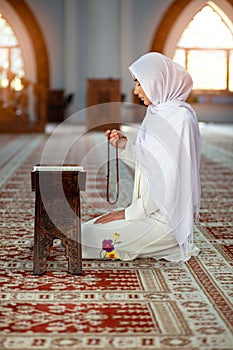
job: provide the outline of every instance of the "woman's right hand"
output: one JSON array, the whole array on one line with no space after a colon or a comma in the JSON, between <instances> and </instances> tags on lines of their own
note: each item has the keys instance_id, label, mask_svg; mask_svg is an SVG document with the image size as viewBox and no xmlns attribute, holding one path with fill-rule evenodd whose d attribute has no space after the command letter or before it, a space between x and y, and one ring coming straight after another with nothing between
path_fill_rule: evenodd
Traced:
<instances>
[{"instance_id":1,"label":"woman's right hand","mask_svg":"<svg viewBox=\"0 0 233 350\"><path fill-rule=\"evenodd\" d=\"M124 149L126 146L127 140L126 136L123 135L119 130L113 129L111 130L106 130L105 135L107 139L109 139L111 145L115 147L116 147L116 143L118 143L118 147L122 149Z\"/></svg>"}]
</instances>

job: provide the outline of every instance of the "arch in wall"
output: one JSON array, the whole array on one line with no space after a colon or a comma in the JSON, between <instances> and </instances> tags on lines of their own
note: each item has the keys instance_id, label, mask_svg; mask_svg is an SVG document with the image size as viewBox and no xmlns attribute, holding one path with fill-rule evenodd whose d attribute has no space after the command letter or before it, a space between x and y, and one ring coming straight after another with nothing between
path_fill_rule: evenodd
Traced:
<instances>
[{"instance_id":1,"label":"arch in wall","mask_svg":"<svg viewBox=\"0 0 233 350\"><path fill-rule=\"evenodd\" d=\"M19 1L17 0L5 0L15 11L26 28L27 34L30 38L31 46L33 50L34 61L36 64L36 73L34 78L36 79L35 83L45 86L48 88L50 84L50 74L48 54L44 37L40 27L33 13L24 0ZM25 69L27 69L27 64L25 61ZM21 41L19 37L19 44L21 44Z\"/></svg>"},{"instance_id":2,"label":"arch in wall","mask_svg":"<svg viewBox=\"0 0 233 350\"><path fill-rule=\"evenodd\" d=\"M175 50L176 44L182 33L186 27L193 16L197 12L205 5L209 2L205 0L174 0L166 12L161 20L159 25L155 32L150 49L150 51L155 51L163 53L169 57L172 57ZM233 22L233 13L232 9L233 5L233 0L213 0L212 2L214 3L227 14Z\"/></svg>"},{"instance_id":3,"label":"arch in wall","mask_svg":"<svg viewBox=\"0 0 233 350\"><path fill-rule=\"evenodd\" d=\"M25 0L0 0L0 9L2 14L6 19L16 35L23 56L25 75L23 84L24 88L16 99L13 97L7 101L7 108L4 104L0 104L0 128L1 132L43 132L47 121L47 98L50 85L50 71L48 54L45 40L39 24L36 18ZM14 96L14 92L9 91L9 95Z\"/></svg>"},{"instance_id":4,"label":"arch in wall","mask_svg":"<svg viewBox=\"0 0 233 350\"><path fill-rule=\"evenodd\" d=\"M171 58L172 58L175 50L176 44L184 30L192 18L203 6L208 4L208 0L194 0L196 1L188 0L174 0L165 13L158 26L154 34L151 45L149 51L156 51L164 54ZM218 109L213 108L211 112L212 113L211 117L206 115L206 110L199 105L199 107L196 107L200 120L209 122L210 121L232 122L232 111L231 104L229 109L225 109L225 115L220 118L219 115ZM233 0L212 0L211 2L215 4L226 14L233 23ZM207 95L207 103L209 97Z\"/></svg>"}]
</instances>

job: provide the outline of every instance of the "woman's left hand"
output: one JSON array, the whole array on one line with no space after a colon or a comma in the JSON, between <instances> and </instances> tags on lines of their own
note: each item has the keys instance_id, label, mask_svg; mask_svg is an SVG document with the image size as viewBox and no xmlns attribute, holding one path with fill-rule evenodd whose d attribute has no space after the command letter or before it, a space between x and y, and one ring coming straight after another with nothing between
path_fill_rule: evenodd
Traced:
<instances>
[{"instance_id":1,"label":"woman's left hand","mask_svg":"<svg viewBox=\"0 0 233 350\"><path fill-rule=\"evenodd\" d=\"M102 216L95 221L94 220L94 224L98 224L100 223L102 224L117 220L121 220L125 219L125 210L123 209L119 210L117 210L106 214Z\"/></svg>"}]
</instances>

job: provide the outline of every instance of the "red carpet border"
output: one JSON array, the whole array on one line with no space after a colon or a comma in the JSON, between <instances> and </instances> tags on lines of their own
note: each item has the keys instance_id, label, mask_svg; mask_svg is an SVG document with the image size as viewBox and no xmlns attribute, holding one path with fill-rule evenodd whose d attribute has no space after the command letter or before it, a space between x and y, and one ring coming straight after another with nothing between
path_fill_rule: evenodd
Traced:
<instances>
[{"instance_id":1,"label":"red carpet border","mask_svg":"<svg viewBox=\"0 0 233 350\"><path fill-rule=\"evenodd\" d=\"M232 300L232 247L233 177L232 173L233 139L229 134L223 134L217 127L209 130L207 126L203 131L203 148L201 164L202 201L200 221L196 229L195 239L202 252L197 257L192 259L186 264L178 264L150 259L141 259L131 262L109 261L83 261L83 276L72 276L67 273L67 262L59 241L54 242L48 264L48 273L43 276L33 276L32 271L34 216L34 195L30 187L30 172L33 165L40 161L40 156L48 136L44 135L11 135L5 134L0 136L0 194L1 262L0 349L72 350L119 349L150 350L154 349L229 350L233 348L232 325L233 321ZM99 170L97 182L94 175L97 160L93 157L87 165L87 191L82 194L82 219L86 220L109 208L104 203L105 173L104 166ZM79 154L74 149L70 151L69 162L80 162L80 153L85 154L103 137L97 133L86 134ZM124 188L132 180L128 170L122 167L121 172L124 176L125 183L121 192L121 203L127 204L129 199ZM58 153L61 142L54 146Z\"/></svg>"}]
</instances>

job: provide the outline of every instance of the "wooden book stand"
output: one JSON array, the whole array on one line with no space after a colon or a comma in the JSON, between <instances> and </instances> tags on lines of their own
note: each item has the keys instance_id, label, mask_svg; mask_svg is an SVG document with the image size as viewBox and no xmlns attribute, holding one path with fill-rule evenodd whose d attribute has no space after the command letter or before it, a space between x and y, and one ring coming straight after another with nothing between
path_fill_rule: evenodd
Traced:
<instances>
[{"instance_id":1,"label":"wooden book stand","mask_svg":"<svg viewBox=\"0 0 233 350\"><path fill-rule=\"evenodd\" d=\"M50 253L50 248L53 244L53 239L61 239L61 243L65 248L68 261L68 270L71 274L78 275L82 275L82 251L81 247L80 198L80 191L85 190L86 177L86 173L83 167L75 166L42 166L34 166L31 172L31 181L32 191L35 191L35 216L34 239L34 259L33 274L38 275L46 274L47 258Z\"/></svg>"}]
</instances>

